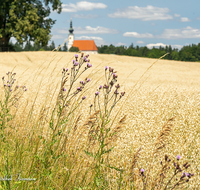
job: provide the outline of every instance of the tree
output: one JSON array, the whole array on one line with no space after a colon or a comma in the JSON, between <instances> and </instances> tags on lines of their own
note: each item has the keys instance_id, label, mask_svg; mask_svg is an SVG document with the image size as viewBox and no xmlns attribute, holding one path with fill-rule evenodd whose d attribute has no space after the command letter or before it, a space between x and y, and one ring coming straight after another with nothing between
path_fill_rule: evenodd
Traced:
<instances>
[{"instance_id":1,"label":"tree","mask_svg":"<svg viewBox=\"0 0 200 190\"><path fill-rule=\"evenodd\" d=\"M50 15L50 7L47 5L51 2L53 10L56 10L59 14L61 11L61 5L62 5L60 0L43 0L45 5L39 0L0 0L0 46L7 46L9 43L11 37L15 37L18 42L22 43L26 41L33 41L37 44L42 44L42 46L46 46L51 37L50 33L53 24L55 24L55 20L47 17Z\"/></svg>"},{"instance_id":2,"label":"tree","mask_svg":"<svg viewBox=\"0 0 200 190\"><path fill-rule=\"evenodd\" d=\"M69 52L79 52L79 48L78 47L74 47L72 46L69 50Z\"/></svg>"},{"instance_id":3,"label":"tree","mask_svg":"<svg viewBox=\"0 0 200 190\"><path fill-rule=\"evenodd\" d=\"M65 42L63 47L63 51L67 51L68 50L66 42Z\"/></svg>"}]
</instances>

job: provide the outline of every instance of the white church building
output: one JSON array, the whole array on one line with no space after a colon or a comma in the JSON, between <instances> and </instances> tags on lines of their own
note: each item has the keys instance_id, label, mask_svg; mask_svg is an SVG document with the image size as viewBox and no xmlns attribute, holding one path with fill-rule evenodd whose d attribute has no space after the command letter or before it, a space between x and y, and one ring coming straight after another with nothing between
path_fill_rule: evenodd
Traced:
<instances>
[{"instance_id":1,"label":"white church building","mask_svg":"<svg viewBox=\"0 0 200 190\"><path fill-rule=\"evenodd\" d=\"M70 22L70 26L68 40L68 50L72 47L78 47L81 52L84 53L94 54L98 54L98 49L94 41L95 40L74 40L74 36L73 32L74 30L72 26L72 19Z\"/></svg>"}]
</instances>

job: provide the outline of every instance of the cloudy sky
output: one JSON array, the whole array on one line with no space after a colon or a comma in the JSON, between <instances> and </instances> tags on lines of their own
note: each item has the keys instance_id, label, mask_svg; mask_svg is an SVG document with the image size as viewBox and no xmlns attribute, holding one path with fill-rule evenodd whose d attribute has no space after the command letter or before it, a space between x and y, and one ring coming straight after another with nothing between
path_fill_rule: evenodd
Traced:
<instances>
[{"instance_id":1,"label":"cloudy sky","mask_svg":"<svg viewBox=\"0 0 200 190\"><path fill-rule=\"evenodd\" d=\"M112 44L116 46L124 45L128 46L132 43L135 45L150 47L160 45L172 45L173 47L180 48L184 45L200 43L200 13L199 9L200 5L200 0L123 0L90 0L86 1L74 0L63 0L63 9L60 15L55 12L51 12L50 18L57 20L52 29L52 38L56 45L60 44L68 38L70 19L72 17L75 39L94 39L97 46L104 45L108 45Z\"/></svg>"}]
</instances>

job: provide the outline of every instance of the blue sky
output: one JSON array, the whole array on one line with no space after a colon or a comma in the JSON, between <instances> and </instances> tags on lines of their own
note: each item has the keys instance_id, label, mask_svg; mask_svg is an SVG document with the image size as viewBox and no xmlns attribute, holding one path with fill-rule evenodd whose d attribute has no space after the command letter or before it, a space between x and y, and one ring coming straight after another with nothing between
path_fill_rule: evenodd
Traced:
<instances>
[{"instance_id":1,"label":"blue sky","mask_svg":"<svg viewBox=\"0 0 200 190\"><path fill-rule=\"evenodd\" d=\"M172 45L172 47L180 48L184 45L200 43L200 0L123 0L91 0L87 1L73 0L63 0L63 9L61 13L53 12L50 14L50 18L55 19L56 23L52 29L52 38L56 45L61 44L68 38L70 19L72 17L75 39L94 39L97 46L104 45L108 45L112 44L116 46L122 45L129 46L132 42L136 47L136 45L149 47L163 45Z\"/></svg>"}]
</instances>

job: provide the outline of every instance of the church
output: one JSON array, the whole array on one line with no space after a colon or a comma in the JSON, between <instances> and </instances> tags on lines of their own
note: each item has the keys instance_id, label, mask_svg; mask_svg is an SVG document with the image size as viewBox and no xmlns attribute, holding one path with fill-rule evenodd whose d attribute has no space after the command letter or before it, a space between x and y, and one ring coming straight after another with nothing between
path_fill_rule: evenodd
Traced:
<instances>
[{"instance_id":1,"label":"church","mask_svg":"<svg viewBox=\"0 0 200 190\"><path fill-rule=\"evenodd\" d=\"M73 32L74 30L72 26L72 19L70 22L70 26L68 40L68 51L72 46L74 47L78 47L79 49L82 53L93 54L98 54L98 50L96 45L94 41L95 40L74 40L74 36Z\"/></svg>"}]
</instances>

